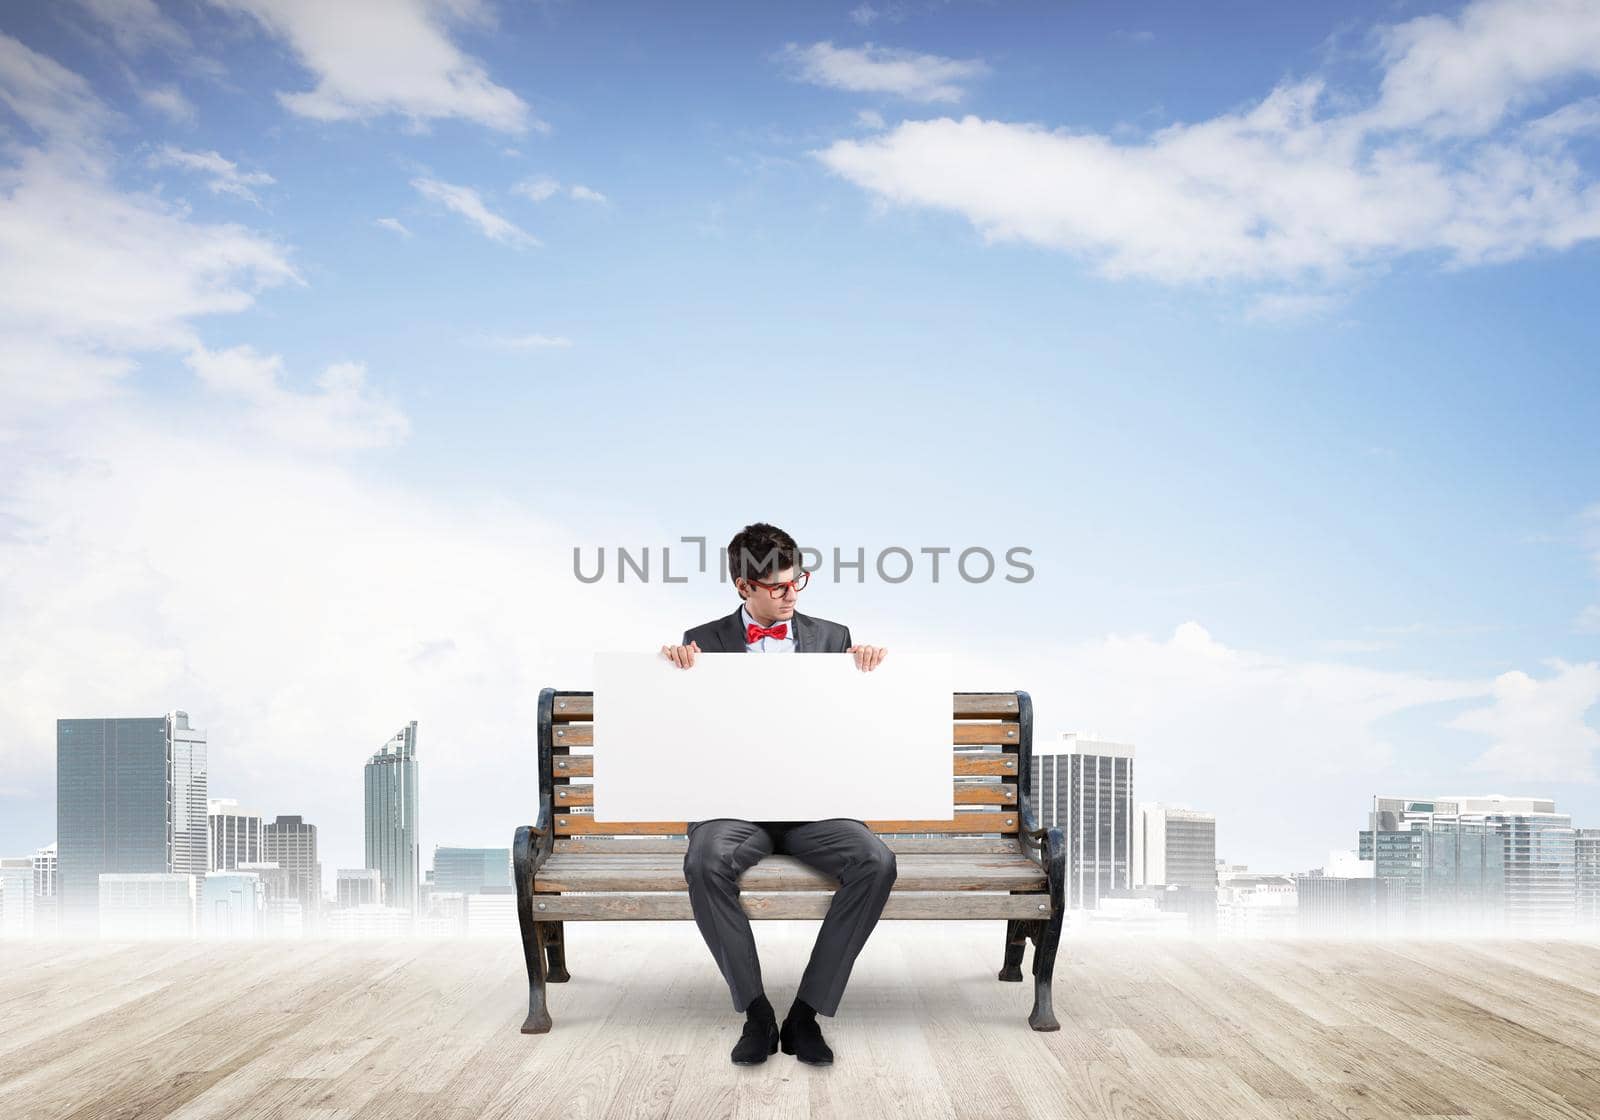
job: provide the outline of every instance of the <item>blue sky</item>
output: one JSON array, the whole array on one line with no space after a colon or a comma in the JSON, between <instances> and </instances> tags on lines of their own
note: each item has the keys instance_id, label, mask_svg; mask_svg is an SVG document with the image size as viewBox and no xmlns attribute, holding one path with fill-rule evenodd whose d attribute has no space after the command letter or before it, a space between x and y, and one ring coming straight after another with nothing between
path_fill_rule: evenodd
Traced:
<instances>
[{"instance_id":1,"label":"blue sky","mask_svg":"<svg viewBox=\"0 0 1600 1120\"><path fill-rule=\"evenodd\" d=\"M1111 6L1026 4L638 5L407 3L387 6L84 0L8 8L0 17L0 625L0 846L22 853L51 839L54 717L188 708L215 744L214 793L324 821L327 866L358 863L358 763L408 718L421 719L434 843L500 843L519 819L529 693L587 680L586 650L654 644L732 606L716 584L581 587L570 576L571 548L660 545L769 518L819 547L1032 547L1033 583L817 585L807 605L885 643L961 650L972 680L1036 693L1043 733L1091 729L1139 745L1142 796L1214 809L1228 857L1299 868L1352 841L1371 792L1538 792L1596 826L1600 607L1600 392L1594 372L1600 23L1588 4ZM1286 823L1284 796L1309 799Z\"/></svg>"}]
</instances>

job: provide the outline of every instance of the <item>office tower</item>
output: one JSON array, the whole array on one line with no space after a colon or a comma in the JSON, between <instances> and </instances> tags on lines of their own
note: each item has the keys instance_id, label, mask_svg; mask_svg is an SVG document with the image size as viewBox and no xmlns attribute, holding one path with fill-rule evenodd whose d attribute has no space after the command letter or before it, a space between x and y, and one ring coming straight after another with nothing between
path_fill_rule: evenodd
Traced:
<instances>
[{"instance_id":1,"label":"office tower","mask_svg":"<svg viewBox=\"0 0 1600 1120\"><path fill-rule=\"evenodd\" d=\"M179 711L169 715L167 729L172 778L172 872L195 876L197 880L206 873L209 855L208 840L208 770L206 733L190 728L188 713Z\"/></svg>"},{"instance_id":2,"label":"office tower","mask_svg":"<svg viewBox=\"0 0 1600 1120\"><path fill-rule=\"evenodd\" d=\"M1095 907L1104 892L1129 888L1133 826L1133 746L1063 734L1059 744L1047 745L1035 751L1032 767L1034 801L1041 827L1061 827L1067 849L1066 882L1069 907Z\"/></svg>"},{"instance_id":3,"label":"office tower","mask_svg":"<svg viewBox=\"0 0 1600 1120\"><path fill-rule=\"evenodd\" d=\"M99 928L102 939L188 938L192 936L196 897L195 877L187 874L171 873L102 873L97 880Z\"/></svg>"},{"instance_id":4,"label":"office tower","mask_svg":"<svg viewBox=\"0 0 1600 1120\"><path fill-rule=\"evenodd\" d=\"M207 872L202 881L199 903L201 934L213 938L253 938L263 934L266 906L266 892L261 877L253 872L233 870Z\"/></svg>"},{"instance_id":5,"label":"office tower","mask_svg":"<svg viewBox=\"0 0 1600 1120\"><path fill-rule=\"evenodd\" d=\"M57 845L53 843L37 850L32 858L34 878L35 937L55 937L58 931L57 910L58 860Z\"/></svg>"},{"instance_id":6,"label":"office tower","mask_svg":"<svg viewBox=\"0 0 1600 1120\"><path fill-rule=\"evenodd\" d=\"M1600 828L1582 828L1575 830L1574 840L1575 854L1576 908L1575 918L1578 923L1588 926L1600 925Z\"/></svg>"},{"instance_id":7,"label":"office tower","mask_svg":"<svg viewBox=\"0 0 1600 1120\"><path fill-rule=\"evenodd\" d=\"M29 938L35 935L35 907L33 857L15 858L0 858L0 938L8 939Z\"/></svg>"},{"instance_id":8,"label":"office tower","mask_svg":"<svg viewBox=\"0 0 1600 1120\"><path fill-rule=\"evenodd\" d=\"M176 711L165 716L141 718L58 719L57 724L58 901L62 933L90 936L96 931L101 874L204 874L207 853L206 834L207 775L205 734L190 728L186 712Z\"/></svg>"},{"instance_id":9,"label":"office tower","mask_svg":"<svg viewBox=\"0 0 1600 1120\"><path fill-rule=\"evenodd\" d=\"M263 821L261 814L242 809L234 799L211 799L208 804L210 843L208 870L233 870L243 863L255 863L264 860L262 842Z\"/></svg>"},{"instance_id":10,"label":"office tower","mask_svg":"<svg viewBox=\"0 0 1600 1120\"><path fill-rule=\"evenodd\" d=\"M367 865L380 873L388 906L416 912L421 878L419 833L418 772L416 757L417 722L412 721L370 758L365 767L365 848Z\"/></svg>"},{"instance_id":11,"label":"office tower","mask_svg":"<svg viewBox=\"0 0 1600 1120\"><path fill-rule=\"evenodd\" d=\"M1133 883L1137 886L1168 886L1208 889L1216 887L1216 823L1214 815L1185 808L1144 802L1138 806L1133 826Z\"/></svg>"},{"instance_id":12,"label":"office tower","mask_svg":"<svg viewBox=\"0 0 1600 1120\"><path fill-rule=\"evenodd\" d=\"M264 861L275 863L287 873L293 883L292 896L299 901L302 920L309 928L314 928L321 911L322 874L318 854L317 828L298 815L279 815L265 826L263 837Z\"/></svg>"},{"instance_id":13,"label":"office tower","mask_svg":"<svg viewBox=\"0 0 1600 1120\"><path fill-rule=\"evenodd\" d=\"M1576 907L1576 850L1570 815L1556 813L1551 799L1487 795L1432 799L1376 798L1369 823L1378 826L1376 874L1395 880L1401 895L1391 900L1407 927L1416 928L1419 923L1449 928L1496 929L1531 932L1572 926ZM1373 858L1374 845L1371 828L1361 834L1361 857Z\"/></svg>"},{"instance_id":14,"label":"office tower","mask_svg":"<svg viewBox=\"0 0 1600 1120\"><path fill-rule=\"evenodd\" d=\"M384 886L380 873L374 869L336 869L336 906L341 909L363 906L382 906L385 901Z\"/></svg>"},{"instance_id":15,"label":"office tower","mask_svg":"<svg viewBox=\"0 0 1600 1120\"><path fill-rule=\"evenodd\" d=\"M433 860L433 889L437 893L483 894L512 889L511 854L509 849L436 847Z\"/></svg>"}]
</instances>

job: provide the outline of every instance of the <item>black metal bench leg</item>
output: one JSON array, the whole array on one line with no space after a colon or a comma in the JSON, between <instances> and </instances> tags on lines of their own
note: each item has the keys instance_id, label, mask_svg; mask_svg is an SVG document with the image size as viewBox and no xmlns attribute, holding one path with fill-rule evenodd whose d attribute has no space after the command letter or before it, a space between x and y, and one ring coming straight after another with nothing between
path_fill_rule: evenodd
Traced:
<instances>
[{"instance_id":1,"label":"black metal bench leg","mask_svg":"<svg viewBox=\"0 0 1600 1120\"><path fill-rule=\"evenodd\" d=\"M1035 980L1035 1000L1029 1019L1030 1026L1037 1031L1057 1031L1060 1027L1053 1010L1053 972L1065 915L1065 871L1066 855L1064 838L1060 827L1046 830L1044 849L1047 856L1044 868L1049 886L1050 914L1048 920L1038 923L1035 932L1036 945L1033 957L1033 972Z\"/></svg>"},{"instance_id":2,"label":"black metal bench leg","mask_svg":"<svg viewBox=\"0 0 1600 1120\"><path fill-rule=\"evenodd\" d=\"M1006 940L1003 966L998 975L999 981L1019 982L1023 979L1020 967L1027 945L1027 924L1019 920L1008 920L1006 924Z\"/></svg>"},{"instance_id":3,"label":"black metal bench leg","mask_svg":"<svg viewBox=\"0 0 1600 1120\"><path fill-rule=\"evenodd\" d=\"M548 922L543 924L548 963L547 983L564 983L571 979L565 963L564 922Z\"/></svg>"},{"instance_id":4,"label":"black metal bench leg","mask_svg":"<svg viewBox=\"0 0 1600 1120\"><path fill-rule=\"evenodd\" d=\"M533 840L531 828L524 826L517 828L513 851L514 870L517 891L519 923L529 984L529 1011L520 1031L525 1034L547 1033L553 1025L546 1004L547 954L544 923L534 921L533 900Z\"/></svg>"},{"instance_id":5,"label":"black metal bench leg","mask_svg":"<svg viewBox=\"0 0 1600 1120\"><path fill-rule=\"evenodd\" d=\"M1059 1031L1059 1025L1053 1010L1053 971L1063 923L1063 912L1057 908L1047 922L1042 923L1033 957L1032 969L1035 980L1035 992L1034 1005L1029 1017L1030 1026L1037 1031Z\"/></svg>"}]
</instances>

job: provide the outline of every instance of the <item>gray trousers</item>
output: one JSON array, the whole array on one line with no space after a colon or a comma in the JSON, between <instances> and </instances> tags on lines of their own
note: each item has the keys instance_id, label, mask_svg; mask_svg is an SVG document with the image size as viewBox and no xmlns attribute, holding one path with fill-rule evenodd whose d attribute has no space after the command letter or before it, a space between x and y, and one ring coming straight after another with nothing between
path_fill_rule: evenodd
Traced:
<instances>
[{"instance_id":1,"label":"gray trousers","mask_svg":"<svg viewBox=\"0 0 1600 1120\"><path fill-rule=\"evenodd\" d=\"M896 878L896 855L860 821L840 818L811 822L755 822L723 818L689 824L684 870L695 921L729 987L735 1010L744 1011L764 990L751 924L739 901L741 874L769 854L786 854L837 879L840 884L826 913L796 996L823 1015L834 1016L856 958L880 916Z\"/></svg>"}]
</instances>

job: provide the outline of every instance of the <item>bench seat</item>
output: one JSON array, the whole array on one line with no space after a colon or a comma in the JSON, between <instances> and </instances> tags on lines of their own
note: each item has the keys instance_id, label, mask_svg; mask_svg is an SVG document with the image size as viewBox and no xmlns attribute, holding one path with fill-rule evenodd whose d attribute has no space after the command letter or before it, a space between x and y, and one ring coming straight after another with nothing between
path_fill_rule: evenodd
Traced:
<instances>
[{"instance_id":1,"label":"bench seat","mask_svg":"<svg viewBox=\"0 0 1600 1120\"><path fill-rule=\"evenodd\" d=\"M616 854L555 853L536 871L534 892L687 892L682 849L674 853ZM979 892L988 891L1047 892L1047 879L1040 865L1017 851L1007 854L970 855L948 854L897 854L896 893L919 891ZM786 855L771 855L749 869L741 878L741 890L759 892L835 891L838 882Z\"/></svg>"}]
</instances>

